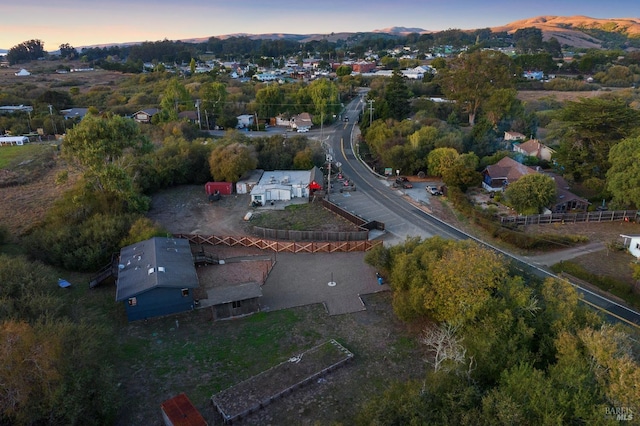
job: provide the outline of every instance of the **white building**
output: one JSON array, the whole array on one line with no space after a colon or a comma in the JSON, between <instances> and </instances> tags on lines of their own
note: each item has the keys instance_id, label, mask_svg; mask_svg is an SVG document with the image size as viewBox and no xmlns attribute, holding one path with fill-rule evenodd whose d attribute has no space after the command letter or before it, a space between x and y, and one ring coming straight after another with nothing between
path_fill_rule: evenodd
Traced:
<instances>
[{"instance_id":1,"label":"white building","mask_svg":"<svg viewBox=\"0 0 640 426\"><path fill-rule=\"evenodd\" d=\"M251 189L251 202L264 205L272 201L289 201L294 198L309 197L309 187L311 176L311 171L307 170L303 171L295 171L291 170L281 171L265 171L262 176L257 185Z\"/></svg>"},{"instance_id":2,"label":"white building","mask_svg":"<svg viewBox=\"0 0 640 426\"><path fill-rule=\"evenodd\" d=\"M640 235L625 235L621 234L620 236L624 238L624 244L627 249L631 255L633 255L636 259L640 259Z\"/></svg>"}]
</instances>

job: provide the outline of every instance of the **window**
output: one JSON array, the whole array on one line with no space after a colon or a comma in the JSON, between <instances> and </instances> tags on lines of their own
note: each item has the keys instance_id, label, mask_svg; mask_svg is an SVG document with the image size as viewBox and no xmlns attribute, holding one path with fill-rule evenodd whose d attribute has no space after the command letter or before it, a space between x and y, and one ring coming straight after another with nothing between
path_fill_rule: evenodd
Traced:
<instances>
[{"instance_id":1,"label":"window","mask_svg":"<svg viewBox=\"0 0 640 426\"><path fill-rule=\"evenodd\" d=\"M136 306L137 304L137 298L135 297L131 297L133 298L129 298L128 301L129 306Z\"/></svg>"},{"instance_id":2,"label":"window","mask_svg":"<svg viewBox=\"0 0 640 426\"><path fill-rule=\"evenodd\" d=\"M241 301L233 301L232 304L232 308L235 309L239 308L243 305L241 305Z\"/></svg>"},{"instance_id":3,"label":"window","mask_svg":"<svg viewBox=\"0 0 640 426\"><path fill-rule=\"evenodd\" d=\"M182 292L182 296L185 297L189 295L189 290L188 288L184 288L180 291Z\"/></svg>"}]
</instances>

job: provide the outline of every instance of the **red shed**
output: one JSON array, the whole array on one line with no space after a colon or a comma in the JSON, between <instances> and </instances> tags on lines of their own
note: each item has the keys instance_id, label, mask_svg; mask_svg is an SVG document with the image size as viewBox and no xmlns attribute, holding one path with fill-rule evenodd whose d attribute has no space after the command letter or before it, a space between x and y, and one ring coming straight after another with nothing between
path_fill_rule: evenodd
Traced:
<instances>
[{"instance_id":1,"label":"red shed","mask_svg":"<svg viewBox=\"0 0 640 426\"><path fill-rule=\"evenodd\" d=\"M206 182L205 188L207 195L211 195L217 190L222 195L231 195L232 193L233 184L230 182Z\"/></svg>"},{"instance_id":2,"label":"red shed","mask_svg":"<svg viewBox=\"0 0 640 426\"><path fill-rule=\"evenodd\" d=\"M207 426L208 424L196 408L183 392L175 397L163 402L161 405L163 419L166 426Z\"/></svg>"}]
</instances>

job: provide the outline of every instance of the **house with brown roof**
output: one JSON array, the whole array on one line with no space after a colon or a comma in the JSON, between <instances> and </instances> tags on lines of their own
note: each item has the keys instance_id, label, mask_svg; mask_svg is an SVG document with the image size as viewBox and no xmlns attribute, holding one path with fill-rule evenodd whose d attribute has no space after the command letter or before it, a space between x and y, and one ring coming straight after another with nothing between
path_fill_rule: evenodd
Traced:
<instances>
[{"instance_id":1,"label":"house with brown roof","mask_svg":"<svg viewBox=\"0 0 640 426\"><path fill-rule=\"evenodd\" d=\"M303 112L293 117L292 122L292 128L297 129L310 129L313 125L311 116L308 112Z\"/></svg>"},{"instance_id":2,"label":"house with brown roof","mask_svg":"<svg viewBox=\"0 0 640 426\"><path fill-rule=\"evenodd\" d=\"M556 184L556 198L554 202L550 207L551 213L583 212L587 211L588 207L591 203L587 200L571 192L568 182L562 177L558 175L547 173L547 175L553 178Z\"/></svg>"},{"instance_id":3,"label":"house with brown roof","mask_svg":"<svg viewBox=\"0 0 640 426\"><path fill-rule=\"evenodd\" d=\"M487 166L485 170L482 173L483 177L482 186L485 190L492 192L503 191L509 184L514 182L524 175L537 173L537 171L508 157L505 157L493 165Z\"/></svg>"},{"instance_id":4,"label":"house with brown roof","mask_svg":"<svg viewBox=\"0 0 640 426\"><path fill-rule=\"evenodd\" d=\"M530 167L524 165L514 160L509 157L505 157L495 164L489 166L482 172L483 178L482 187L486 190L491 192L504 191L509 184L514 182L523 176L540 172ZM586 211L590 204L589 201L572 193L568 184L561 176L547 173L547 175L554 179L556 186L556 198L549 208L552 213L560 213L580 211Z\"/></svg>"},{"instance_id":5,"label":"house with brown roof","mask_svg":"<svg viewBox=\"0 0 640 426\"><path fill-rule=\"evenodd\" d=\"M536 157L540 160L550 161L552 156L555 151L543 144L537 139L531 139L527 141L513 145L513 151L528 156Z\"/></svg>"}]
</instances>

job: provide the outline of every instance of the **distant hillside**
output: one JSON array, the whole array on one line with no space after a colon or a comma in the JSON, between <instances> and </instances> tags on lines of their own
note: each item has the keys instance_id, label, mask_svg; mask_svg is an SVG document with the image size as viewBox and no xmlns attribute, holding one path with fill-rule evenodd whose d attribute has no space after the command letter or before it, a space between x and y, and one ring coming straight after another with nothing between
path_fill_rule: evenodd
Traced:
<instances>
[{"instance_id":1,"label":"distant hillside","mask_svg":"<svg viewBox=\"0 0 640 426\"><path fill-rule=\"evenodd\" d=\"M540 16L510 23L503 26L490 28L494 31L505 31L512 33L519 29L530 27L535 27L542 30L544 40L554 37L563 45L585 48L602 48L605 42L604 37L607 33L616 33L628 37L640 37L640 18L601 19L582 16L572 16L568 17L556 16Z\"/></svg>"},{"instance_id":2,"label":"distant hillside","mask_svg":"<svg viewBox=\"0 0 640 426\"><path fill-rule=\"evenodd\" d=\"M509 23L505 25L491 28L492 31L512 33L519 29L530 27L542 29L544 41L554 36L561 44L581 48L606 48L610 47L612 40L625 42L627 37L636 39L634 47L640 47L640 18L601 19L582 16L540 16ZM273 40L283 39L304 42L323 40L334 42L341 40L356 40L360 35L373 34L377 36L399 37L414 33L422 34L435 32L419 28L395 26L366 32L348 32L304 34L276 33L256 34L240 33L183 39L179 40L188 43L202 43L213 37L220 39L227 39L233 37L247 37L254 40L268 39ZM77 48L90 47L107 47L116 45L115 43L88 46L80 46ZM121 46L140 44L142 42L116 43ZM472 29L466 31L476 31Z\"/></svg>"}]
</instances>

